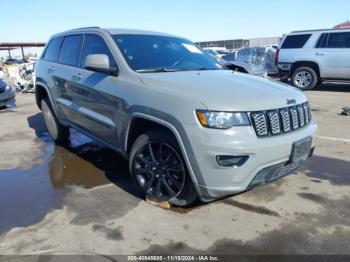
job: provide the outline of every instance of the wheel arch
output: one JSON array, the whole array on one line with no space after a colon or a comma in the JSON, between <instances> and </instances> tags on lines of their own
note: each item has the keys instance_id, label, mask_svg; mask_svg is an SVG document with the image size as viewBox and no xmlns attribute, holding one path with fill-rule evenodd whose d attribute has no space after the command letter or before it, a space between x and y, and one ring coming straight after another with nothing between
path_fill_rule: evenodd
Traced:
<instances>
[{"instance_id":1,"label":"wheel arch","mask_svg":"<svg viewBox=\"0 0 350 262\"><path fill-rule=\"evenodd\" d=\"M128 154L130 151L134 141L136 140L138 136L147 131L154 128L159 128L163 129L171 134L176 140L179 144L179 146L183 145L181 137L179 133L174 125L167 121L154 116L141 113L133 113L128 125L125 136L125 144L124 149Z\"/></svg>"},{"instance_id":2,"label":"wheel arch","mask_svg":"<svg viewBox=\"0 0 350 262\"><path fill-rule=\"evenodd\" d=\"M50 98L49 99L56 116L58 116L56 108L56 104L55 104L51 94L48 87L43 83L41 82L37 82L35 86L35 95L36 103L39 109L41 110L41 100L46 97Z\"/></svg>"},{"instance_id":3,"label":"wheel arch","mask_svg":"<svg viewBox=\"0 0 350 262\"><path fill-rule=\"evenodd\" d=\"M45 85L40 84L36 84L35 89L35 95L36 103L39 109L41 109L41 100L44 98L49 97L47 89L43 86Z\"/></svg>"},{"instance_id":4,"label":"wheel arch","mask_svg":"<svg viewBox=\"0 0 350 262\"><path fill-rule=\"evenodd\" d=\"M134 113L131 118L125 134L125 142L124 149L127 155L129 155L133 142L137 139L138 135L144 132L149 129L158 127L163 129L168 132L174 137L178 144L187 167L188 171L199 197L202 198L202 195L198 185L198 181L193 169L190 159L186 150L184 142L179 132L175 126L168 121L161 119L160 118L142 113ZM135 125L145 125L145 129L139 127Z\"/></svg>"},{"instance_id":5,"label":"wheel arch","mask_svg":"<svg viewBox=\"0 0 350 262\"><path fill-rule=\"evenodd\" d=\"M310 67L315 70L316 73L319 79L320 79L321 75L320 73L320 69L319 64L313 61L296 61L298 62L294 62L291 68L290 72L290 76L292 76L295 70L300 67L304 67L305 66Z\"/></svg>"}]
</instances>

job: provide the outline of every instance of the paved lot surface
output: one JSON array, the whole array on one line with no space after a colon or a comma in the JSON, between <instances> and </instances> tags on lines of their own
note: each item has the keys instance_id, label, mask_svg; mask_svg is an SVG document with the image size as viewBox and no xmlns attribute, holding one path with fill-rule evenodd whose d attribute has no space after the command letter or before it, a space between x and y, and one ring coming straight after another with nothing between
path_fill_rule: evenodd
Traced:
<instances>
[{"instance_id":1,"label":"paved lot surface","mask_svg":"<svg viewBox=\"0 0 350 262\"><path fill-rule=\"evenodd\" d=\"M299 173L280 180L276 183L261 187L246 193L190 209L177 209L165 210L147 203L134 189L128 176L127 163L115 153L95 143L76 132L72 131L71 145L65 147L53 145L47 134L41 114L36 107L33 94L17 96L18 107L0 111L0 254L129 254L196 254L200 253L221 254L350 254L350 118L339 115L342 107L350 104L350 87L326 85L308 93L319 127L315 156Z\"/></svg>"}]
</instances>

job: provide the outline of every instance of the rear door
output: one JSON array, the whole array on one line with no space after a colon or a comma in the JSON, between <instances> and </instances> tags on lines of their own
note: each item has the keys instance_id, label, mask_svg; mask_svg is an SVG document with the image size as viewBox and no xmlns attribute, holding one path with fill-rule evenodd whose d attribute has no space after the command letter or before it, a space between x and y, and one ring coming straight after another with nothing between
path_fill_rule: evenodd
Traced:
<instances>
[{"instance_id":1,"label":"rear door","mask_svg":"<svg viewBox=\"0 0 350 262\"><path fill-rule=\"evenodd\" d=\"M57 96L56 100L57 104L60 114L64 116L65 120L71 123L80 127L83 122L79 113L80 109L79 104L74 104L74 100L76 85L76 80L75 73L79 66L80 60L81 51L83 42L83 35L78 34L76 35L71 35L65 36L61 45L58 57L58 62L55 66L54 70L52 74L55 84L57 88Z\"/></svg>"},{"instance_id":2,"label":"rear door","mask_svg":"<svg viewBox=\"0 0 350 262\"><path fill-rule=\"evenodd\" d=\"M35 72L37 76L36 78L36 82L42 82L50 89L50 93L53 100L58 96L57 91L55 77L59 50L63 40L63 37L58 37L50 40L45 50L43 55L37 64L35 68ZM57 109L55 103L52 104L53 108ZM60 117L59 113L56 117ZM57 112L59 111L55 110L57 114Z\"/></svg>"},{"instance_id":3,"label":"rear door","mask_svg":"<svg viewBox=\"0 0 350 262\"><path fill-rule=\"evenodd\" d=\"M336 32L334 33L325 33L321 35L315 47L315 56L321 69L321 75L323 78L336 79L350 79L350 32Z\"/></svg>"}]
</instances>

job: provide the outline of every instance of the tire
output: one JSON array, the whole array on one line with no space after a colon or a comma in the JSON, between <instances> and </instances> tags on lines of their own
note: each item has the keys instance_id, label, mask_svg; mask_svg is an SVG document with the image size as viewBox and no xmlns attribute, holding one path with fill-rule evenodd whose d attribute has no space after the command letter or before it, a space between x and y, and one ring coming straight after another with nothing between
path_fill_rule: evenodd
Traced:
<instances>
[{"instance_id":1,"label":"tire","mask_svg":"<svg viewBox=\"0 0 350 262\"><path fill-rule=\"evenodd\" d=\"M41 108L43 115L44 121L46 125L48 131L55 143L59 144L63 144L67 142L69 138L69 128L64 126L60 124L56 117L51 104L48 98L43 98L41 101Z\"/></svg>"},{"instance_id":2,"label":"tire","mask_svg":"<svg viewBox=\"0 0 350 262\"><path fill-rule=\"evenodd\" d=\"M147 196L157 201L168 201L173 205L183 207L189 206L198 198L192 180L189 175L187 169L177 142L166 130L160 128L151 130L139 136L134 143L130 152L129 159L129 166L132 179L136 186Z\"/></svg>"},{"instance_id":3,"label":"tire","mask_svg":"<svg viewBox=\"0 0 350 262\"><path fill-rule=\"evenodd\" d=\"M314 69L310 67L304 66L306 67L300 67L295 70L294 71L292 75L292 84L297 88L303 90L310 90L312 89L318 84L319 80L318 76Z\"/></svg>"}]
</instances>

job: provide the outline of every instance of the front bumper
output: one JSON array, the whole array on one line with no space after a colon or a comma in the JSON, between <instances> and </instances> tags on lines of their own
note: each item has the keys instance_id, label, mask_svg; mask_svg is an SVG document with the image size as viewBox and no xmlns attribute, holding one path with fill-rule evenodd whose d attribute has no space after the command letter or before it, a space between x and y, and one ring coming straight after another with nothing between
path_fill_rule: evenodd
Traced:
<instances>
[{"instance_id":1,"label":"front bumper","mask_svg":"<svg viewBox=\"0 0 350 262\"><path fill-rule=\"evenodd\" d=\"M290 78L291 72L291 67L292 65L288 63L281 63L277 65L278 71L278 77L282 80L288 80Z\"/></svg>"},{"instance_id":2,"label":"front bumper","mask_svg":"<svg viewBox=\"0 0 350 262\"><path fill-rule=\"evenodd\" d=\"M290 167L286 167L291 155L293 143L308 137L312 137L316 131L317 127L312 120L308 125L291 133L275 136L263 138L258 138L255 133L253 127L235 127L228 130L220 130L203 128L196 125L186 125L185 129L192 147L194 155L190 162L196 161L199 170L195 170L195 175L197 179L200 197L202 201L208 201L229 195L242 192L260 184L254 184L253 181L258 174L271 168L266 177L271 176L272 170L278 170L272 167L279 165L284 171L277 178L288 174L294 171L299 167L301 163L295 166ZM239 167L219 167L215 157L218 155L245 155L250 157L245 164ZM264 183L272 182L275 179L267 179Z\"/></svg>"},{"instance_id":3,"label":"front bumper","mask_svg":"<svg viewBox=\"0 0 350 262\"><path fill-rule=\"evenodd\" d=\"M11 91L0 94L0 107L11 106L15 104L15 92L13 90L9 90Z\"/></svg>"}]
</instances>

